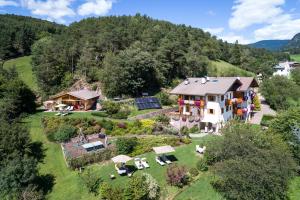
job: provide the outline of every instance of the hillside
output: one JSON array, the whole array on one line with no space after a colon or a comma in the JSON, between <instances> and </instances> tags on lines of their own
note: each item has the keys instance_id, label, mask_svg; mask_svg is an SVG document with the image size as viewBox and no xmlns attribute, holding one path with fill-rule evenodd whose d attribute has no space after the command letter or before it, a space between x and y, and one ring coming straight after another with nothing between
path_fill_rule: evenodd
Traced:
<instances>
[{"instance_id":1,"label":"hillside","mask_svg":"<svg viewBox=\"0 0 300 200\"><path fill-rule=\"evenodd\" d=\"M15 67L17 72L22 81L23 80L25 84L29 86L29 88L35 92L38 90L36 78L32 71L31 58L30 56L25 56L18 58L9 60L5 62L4 67L4 68L8 69L7 68Z\"/></svg>"},{"instance_id":2,"label":"hillside","mask_svg":"<svg viewBox=\"0 0 300 200\"><path fill-rule=\"evenodd\" d=\"M296 34L289 42L285 47L285 50L289 51L292 54L300 54L300 33Z\"/></svg>"},{"instance_id":3,"label":"hillside","mask_svg":"<svg viewBox=\"0 0 300 200\"><path fill-rule=\"evenodd\" d=\"M21 16L6 14L4 15L0 15L0 58L2 60L30 54L31 52L31 45L37 40L41 38L49 35L61 33L65 27L63 25L59 25L48 21L25 16Z\"/></svg>"},{"instance_id":4,"label":"hillside","mask_svg":"<svg viewBox=\"0 0 300 200\"><path fill-rule=\"evenodd\" d=\"M255 76L255 74L251 72L244 70L238 67L224 61L218 60L220 61L214 61L210 62L212 63L211 67L208 68L208 75L211 76L224 76L228 77L233 76Z\"/></svg>"},{"instance_id":5,"label":"hillside","mask_svg":"<svg viewBox=\"0 0 300 200\"><path fill-rule=\"evenodd\" d=\"M134 16L114 16L85 19L70 25L63 33L42 39L32 46L33 69L37 76L39 87L45 95L51 95L72 84L77 75L85 76L88 82L101 81L104 93L110 97L123 95L130 96L137 96L146 91L151 94L156 93L162 87L168 87L175 78L183 79L189 76L201 76L206 75L210 60L221 60L254 73L262 73L266 76L272 76L272 66L279 61L273 53L263 49L255 49L248 46L227 43L217 39L201 29L153 19L146 16L136 15Z\"/></svg>"},{"instance_id":6,"label":"hillside","mask_svg":"<svg viewBox=\"0 0 300 200\"><path fill-rule=\"evenodd\" d=\"M278 51L282 49L284 47L289 43L289 40L261 40L263 41L259 41L255 43L250 44L248 45L254 48L262 48L272 51Z\"/></svg>"}]
</instances>

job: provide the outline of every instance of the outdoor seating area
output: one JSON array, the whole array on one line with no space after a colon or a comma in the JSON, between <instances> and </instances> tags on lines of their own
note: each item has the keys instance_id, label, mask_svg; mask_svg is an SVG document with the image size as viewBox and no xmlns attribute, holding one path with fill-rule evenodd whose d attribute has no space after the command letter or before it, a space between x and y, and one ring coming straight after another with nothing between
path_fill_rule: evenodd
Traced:
<instances>
[{"instance_id":1,"label":"outdoor seating area","mask_svg":"<svg viewBox=\"0 0 300 200\"><path fill-rule=\"evenodd\" d=\"M156 159L155 157L156 162L162 166L164 166L166 164L170 164L173 162L168 158L169 157L165 154L175 152L175 149L173 147L169 146L162 146L160 147L153 147L154 152L157 154Z\"/></svg>"},{"instance_id":2,"label":"outdoor seating area","mask_svg":"<svg viewBox=\"0 0 300 200\"><path fill-rule=\"evenodd\" d=\"M132 176L132 173L126 165L126 162L130 161L131 159L132 161L132 158L126 155L119 155L117 156L112 158L112 160L115 164L115 168L118 174L121 175L128 175L129 177Z\"/></svg>"},{"instance_id":3,"label":"outdoor seating area","mask_svg":"<svg viewBox=\"0 0 300 200\"><path fill-rule=\"evenodd\" d=\"M148 168L150 167L146 159L147 158L135 158L134 161L135 165L138 170L142 170L143 169Z\"/></svg>"}]
</instances>

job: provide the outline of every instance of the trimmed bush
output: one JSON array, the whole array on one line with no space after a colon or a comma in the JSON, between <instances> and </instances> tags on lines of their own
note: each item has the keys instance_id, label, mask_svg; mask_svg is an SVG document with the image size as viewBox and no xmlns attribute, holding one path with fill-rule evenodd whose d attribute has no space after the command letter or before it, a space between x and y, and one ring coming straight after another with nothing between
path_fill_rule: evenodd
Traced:
<instances>
[{"instance_id":1,"label":"trimmed bush","mask_svg":"<svg viewBox=\"0 0 300 200\"><path fill-rule=\"evenodd\" d=\"M156 122L160 122L160 123L168 125L170 121L170 119L167 115L161 114L162 115L158 115L155 119Z\"/></svg>"},{"instance_id":2,"label":"trimmed bush","mask_svg":"<svg viewBox=\"0 0 300 200\"><path fill-rule=\"evenodd\" d=\"M108 115L112 115L117 113L119 112L121 108L120 104L110 101L104 101L102 104L102 109L106 111Z\"/></svg>"},{"instance_id":3,"label":"trimmed bush","mask_svg":"<svg viewBox=\"0 0 300 200\"><path fill-rule=\"evenodd\" d=\"M77 129L74 127L68 125L66 126L62 126L54 133L53 138L56 141L61 142L65 142L69 140L76 135Z\"/></svg>"},{"instance_id":4,"label":"trimmed bush","mask_svg":"<svg viewBox=\"0 0 300 200\"><path fill-rule=\"evenodd\" d=\"M128 110L122 110L116 113L111 115L112 118L117 119L127 119L130 113L130 111Z\"/></svg>"},{"instance_id":5,"label":"trimmed bush","mask_svg":"<svg viewBox=\"0 0 300 200\"><path fill-rule=\"evenodd\" d=\"M130 154L133 150L137 144L137 138L135 137L131 137L133 138L118 138L116 142L116 146L118 154Z\"/></svg>"},{"instance_id":6,"label":"trimmed bush","mask_svg":"<svg viewBox=\"0 0 300 200\"><path fill-rule=\"evenodd\" d=\"M161 92L155 96L159 99L159 100L162 105L167 106L172 105L173 103L173 102L170 98L168 94L165 92Z\"/></svg>"},{"instance_id":7,"label":"trimmed bush","mask_svg":"<svg viewBox=\"0 0 300 200\"><path fill-rule=\"evenodd\" d=\"M92 112L91 115L99 117L108 117L109 115L105 112Z\"/></svg>"}]
</instances>

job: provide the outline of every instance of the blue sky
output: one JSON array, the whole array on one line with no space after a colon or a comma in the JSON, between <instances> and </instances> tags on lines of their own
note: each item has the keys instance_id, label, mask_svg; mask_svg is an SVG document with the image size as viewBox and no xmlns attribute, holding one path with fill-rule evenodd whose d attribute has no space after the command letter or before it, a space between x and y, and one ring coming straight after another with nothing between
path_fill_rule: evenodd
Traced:
<instances>
[{"instance_id":1,"label":"blue sky","mask_svg":"<svg viewBox=\"0 0 300 200\"><path fill-rule=\"evenodd\" d=\"M203 29L210 32L218 37L231 42L237 40L241 43L245 44L265 39L289 39L300 31L300 0L0 0L0 14L10 13L31 16L57 22L58 23L69 24L84 18L92 16L123 15L133 15L137 13L145 14L153 18L158 19L167 20L177 24L184 24Z\"/></svg>"}]
</instances>

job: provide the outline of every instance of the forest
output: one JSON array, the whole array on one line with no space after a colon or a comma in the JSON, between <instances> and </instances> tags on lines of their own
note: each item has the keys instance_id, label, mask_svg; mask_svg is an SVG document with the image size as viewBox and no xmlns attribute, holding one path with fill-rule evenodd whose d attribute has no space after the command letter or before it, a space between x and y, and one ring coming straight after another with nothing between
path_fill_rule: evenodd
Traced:
<instances>
[{"instance_id":1,"label":"forest","mask_svg":"<svg viewBox=\"0 0 300 200\"><path fill-rule=\"evenodd\" d=\"M27 55L31 54L31 47L34 42L39 39L49 35L54 34L60 33L64 30L65 26L34 18L7 14L8 15L0 15L0 60L5 60L11 58Z\"/></svg>"},{"instance_id":2,"label":"forest","mask_svg":"<svg viewBox=\"0 0 300 200\"><path fill-rule=\"evenodd\" d=\"M33 67L37 77L39 86L44 95L50 95L71 84L79 77L84 76L88 82L100 81L107 96L113 97L119 95L138 96L143 92L153 93L163 87L171 86L174 80L194 76L205 76L213 60L222 60L238 66L243 69L256 73L262 73L266 78L272 74L272 67L278 60L288 56L284 54L274 53L260 49L255 49L237 44L230 44L221 40L200 29L182 25L175 25L169 22L156 20L138 14L133 16L89 18L72 24L62 33L40 39L32 46L33 62ZM211 72L210 76L215 75Z\"/></svg>"}]
</instances>

